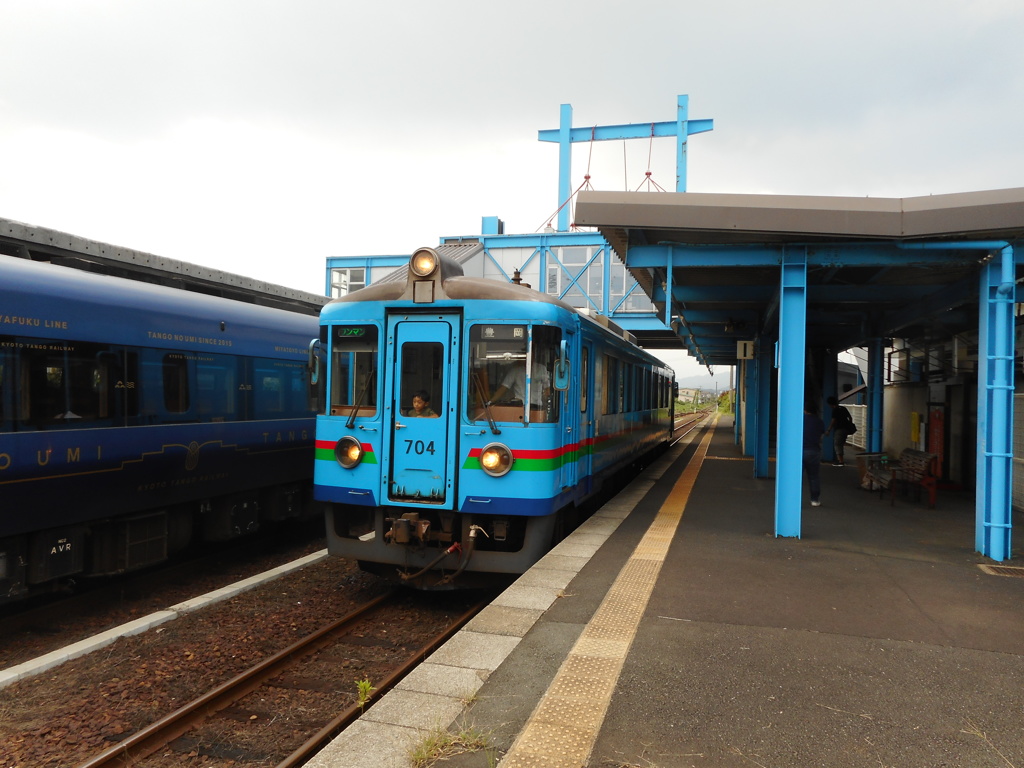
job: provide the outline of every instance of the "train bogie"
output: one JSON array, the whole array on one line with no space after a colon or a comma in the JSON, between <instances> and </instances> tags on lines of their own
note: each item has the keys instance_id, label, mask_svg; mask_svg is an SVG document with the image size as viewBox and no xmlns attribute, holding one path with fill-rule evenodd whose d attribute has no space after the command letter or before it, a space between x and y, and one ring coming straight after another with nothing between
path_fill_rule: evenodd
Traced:
<instances>
[{"instance_id":1,"label":"train bogie","mask_svg":"<svg viewBox=\"0 0 1024 768\"><path fill-rule=\"evenodd\" d=\"M485 573L520 574L542 556L566 529L568 520L598 491L606 478L667 441L671 431L671 373L621 334L586 317L556 299L520 286L462 276L460 267L423 248L411 260L408 282L373 285L329 304L321 314L321 336L313 360L321 369L325 408L317 420L317 459L313 482L318 499L328 503L328 550L425 587L472 583ZM431 403L428 414L413 406L414 399Z\"/></svg>"}]
</instances>

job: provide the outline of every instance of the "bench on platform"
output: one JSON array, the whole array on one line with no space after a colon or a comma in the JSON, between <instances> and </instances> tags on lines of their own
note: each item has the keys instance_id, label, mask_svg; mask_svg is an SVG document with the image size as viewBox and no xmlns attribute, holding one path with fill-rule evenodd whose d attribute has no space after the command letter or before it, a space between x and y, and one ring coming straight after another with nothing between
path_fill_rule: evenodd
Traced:
<instances>
[{"instance_id":1,"label":"bench on platform","mask_svg":"<svg viewBox=\"0 0 1024 768\"><path fill-rule=\"evenodd\" d=\"M905 496L911 487L916 490L918 499L922 488L928 492L929 508L935 508L937 492L936 455L907 447L900 453L898 462L873 462L869 465L865 474L865 480L871 484L866 487L880 490L881 494L889 490L892 504L898 487Z\"/></svg>"}]
</instances>

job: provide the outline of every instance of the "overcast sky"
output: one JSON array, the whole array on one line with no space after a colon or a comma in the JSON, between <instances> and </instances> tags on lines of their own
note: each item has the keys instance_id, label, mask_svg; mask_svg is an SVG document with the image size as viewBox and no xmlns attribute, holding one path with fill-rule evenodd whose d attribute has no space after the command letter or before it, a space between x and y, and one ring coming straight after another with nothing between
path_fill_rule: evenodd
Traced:
<instances>
[{"instance_id":1,"label":"overcast sky","mask_svg":"<svg viewBox=\"0 0 1024 768\"><path fill-rule=\"evenodd\" d=\"M443 236L477 234L482 216L500 216L511 234L541 229L557 208L557 146L536 141L538 130L558 127L560 103L573 104L575 126L674 121L677 94L689 94L691 119L714 118L715 131L690 137L688 191L897 197L1024 186L1024 4L1017 0L775 0L519 1L505 6L473 0L373 3L301 0L2 0L0 23L0 216L314 292L323 292L326 256L408 253ZM638 189L650 164L653 180L672 191L675 156L671 139L576 145L572 188L589 172L596 190Z\"/></svg>"}]
</instances>

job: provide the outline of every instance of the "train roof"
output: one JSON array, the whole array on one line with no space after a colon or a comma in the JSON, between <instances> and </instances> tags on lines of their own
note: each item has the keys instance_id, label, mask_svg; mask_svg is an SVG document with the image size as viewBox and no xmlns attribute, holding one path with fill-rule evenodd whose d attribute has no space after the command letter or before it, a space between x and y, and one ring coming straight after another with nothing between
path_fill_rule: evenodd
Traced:
<instances>
[{"instance_id":1,"label":"train roof","mask_svg":"<svg viewBox=\"0 0 1024 768\"><path fill-rule=\"evenodd\" d=\"M406 270L397 270L388 278L331 301L323 311L321 318L329 320L334 311L344 306L378 302L400 303L424 308L447 301L468 302L512 301L545 305L580 318L581 322L590 324L601 333L609 335L634 348L639 356L664 366L664 362L642 349L633 335L625 331L605 316L578 309L560 299L525 285L480 277L468 277L463 274L462 263L476 253L471 250L452 251L442 247L419 249L413 256ZM437 260L437 270L429 275L415 276L411 264L420 252L433 254ZM425 283L434 284L424 299L415 288Z\"/></svg>"},{"instance_id":2,"label":"train roof","mask_svg":"<svg viewBox=\"0 0 1024 768\"><path fill-rule=\"evenodd\" d=\"M325 296L293 289L231 273L88 239L52 229L0 218L0 254L30 261L45 262L89 272L124 278L264 306L315 315L329 299Z\"/></svg>"},{"instance_id":3,"label":"train roof","mask_svg":"<svg viewBox=\"0 0 1024 768\"><path fill-rule=\"evenodd\" d=\"M0 280L5 288L0 308L0 333L15 336L28 336L252 355L305 354L305 345L317 332L317 319L310 315L120 278L90 273L61 266L0 255Z\"/></svg>"}]
</instances>

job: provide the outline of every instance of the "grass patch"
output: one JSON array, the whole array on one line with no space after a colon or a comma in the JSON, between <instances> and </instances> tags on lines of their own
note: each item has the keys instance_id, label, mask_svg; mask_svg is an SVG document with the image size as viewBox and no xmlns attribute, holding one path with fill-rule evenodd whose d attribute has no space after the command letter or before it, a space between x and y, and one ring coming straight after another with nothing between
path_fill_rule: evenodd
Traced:
<instances>
[{"instance_id":1,"label":"grass patch","mask_svg":"<svg viewBox=\"0 0 1024 768\"><path fill-rule=\"evenodd\" d=\"M441 760L460 754L490 749L490 742L486 735L474 727L463 727L454 732L438 727L427 733L409 752L409 757L414 768L428 768ZM490 750L488 756L488 765L496 765L496 758Z\"/></svg>"}]
</instances>

